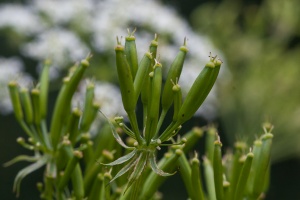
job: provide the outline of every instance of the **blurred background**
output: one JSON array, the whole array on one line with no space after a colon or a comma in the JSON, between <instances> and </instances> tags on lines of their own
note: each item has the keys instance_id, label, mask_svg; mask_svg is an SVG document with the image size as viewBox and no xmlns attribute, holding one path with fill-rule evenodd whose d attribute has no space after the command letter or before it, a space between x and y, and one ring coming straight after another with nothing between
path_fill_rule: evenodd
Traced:
<instances>
[{"instance_id":1,"label":"blurred background","mask_svg":"<svg viewBox=\"0 0 300 200\"><path fill-rule=\"evenodd\" d=\"M187 36L189 52L180 82L183 87L188 89L208 58L209 52L223 59L224 65L217 83L212 92L193 120L185 127L213 123L218 125L222 140L226 144L224 149L232 145L236 139L242 139L251 143L262 131L261 124L266 121L275 125L272 156L271 183L267 199L300 199L300 158L300 146L298 142L300 138L300 66L300 2L296 0L283 1L279 0L248 1L228 0L187 0L183 1L177 0L150 1L140 0L123 1L119 0L79 0L75 1L69 0L60 1L50 0L39 1L35 0L29 1L0 1L0 138L0 185L1 199L16 199L12 191L13 180L17 172L27 164L21 163L5 168L1 164L20 154L29 154L15 142L16 138L25 135L15 120L11 108L6 87L8 81L15 80L31 88L36 84L42 61L47 58L52 59L50 103L49 107L53 106L62 78L73 63L85 57L89 52L93 52L92 64L85 76L95 79L99 88L104 88L98 93L100 99L120 105L120 96L106 97L106 91L118 91L114 59L115 36L127 36L127 28L137 28L136 36L139 59L145 53L155 33L159 34L159 52L163 66L167 69L183 42L183 38ZM32 200L39 199L35 185L42 175L41 171L25 178L22 184L20 199ZM186 194L177 194L183 186L178 177L174 176L168 181L176 181L172 188L162 187L166 199L186 199ZM122 108L112 111L107 109L106 113L111 115L122 114ZM196 148L202 151L201 144ZM113 107L109 103L106 107Z\"/></svg>"}]
</instances>

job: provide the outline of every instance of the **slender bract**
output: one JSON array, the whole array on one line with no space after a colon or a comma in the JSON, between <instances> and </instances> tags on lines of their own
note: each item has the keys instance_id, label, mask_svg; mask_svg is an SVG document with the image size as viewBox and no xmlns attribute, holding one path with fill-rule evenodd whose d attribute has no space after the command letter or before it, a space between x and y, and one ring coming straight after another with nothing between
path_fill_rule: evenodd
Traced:
<instances>
[{"instance_id":1,"label":"slender bract","mask_svg":"<svg viewBox=\"0 0 300 200\"><path fill-rule=\"evenodd\" d=\"M126 37L125 38L125 52L126 58L131 69L131 73L134 81L137 72L138 70L138 59L136 47L134 32L137 30L135 29L131 34L128 29L128 34L130 34Z\"/></svg>"},{"instance_id":2,"label":"slender bract","mask_svg":"<svg viewBox=\"0 0 300 200\"><path fill-rule=\"evenodd\" d=\"M156 173L152 171L148 176L143 186L142 190L141 195L140 194L141 199L146 200L150 199L161 185L166 179L165 177L161 176ZM177 149L175 153L166 153L163 159L158 163L158 167L164 171L171 172L173 172L176 168L176 163L179 156L183 154L182 150L178 149Z\"/></svg>"}]
</instances>

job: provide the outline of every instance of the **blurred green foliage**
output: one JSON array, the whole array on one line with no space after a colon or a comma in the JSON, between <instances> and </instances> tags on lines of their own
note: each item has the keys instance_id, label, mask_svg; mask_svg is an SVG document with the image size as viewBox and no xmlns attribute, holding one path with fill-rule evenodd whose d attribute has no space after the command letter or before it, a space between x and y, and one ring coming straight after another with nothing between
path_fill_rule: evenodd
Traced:
<instances>
[{"instance_id":1,"label":"blurred green foliage","mask_svg":"<svg viewBox=\"0 0 300 200\"><path fill-rule=\"evenodd\" d=\"M266 0L259 3L252 2L252 3L233 0L224 0L218 3L208 2L198 7L191 15L191 20L194 27L200 32L209 35L214 42L224 53L226 57L226 62L231 74L226 83L220 83L218 87L219 105L222 126L225 130L229 141L232 142L238 137L246 139L252 139L257 136L261 121L268 120L275 124L276 130L273 146L273 161L277 161L300 155L300 148L298 144L300 137L299 133L300 127L300 107L299 103L300 97L299 89L300 81L299 77L300 73L299 65L300 59L300 28L300 2L296 0L283 1L279 0Z\"/></svg>"}]
</instances>

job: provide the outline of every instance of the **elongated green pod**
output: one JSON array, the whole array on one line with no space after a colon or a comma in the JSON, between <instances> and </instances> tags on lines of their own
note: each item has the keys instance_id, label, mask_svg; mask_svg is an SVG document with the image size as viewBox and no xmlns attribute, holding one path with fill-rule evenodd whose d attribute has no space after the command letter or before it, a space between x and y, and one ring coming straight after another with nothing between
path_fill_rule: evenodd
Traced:
<instances>
[{"instance_id":1,"label":"elongated green pod","mask_svg":"<svg viewBox=\"0 0 300 200\"><path fill-rule=\"evenodd\" d=\"M59 189L61 190L65 189L64 188L67 184L70 179L71 175L73 172L75 168L78 163L79 159L83 157L83 156L82 152L78 151L74 151L73 156L69 161L67 165L65 170L64 171L63 175L60 179L58 186Z\"/></svg>"},{"instance_id":2,"label":"elongated green pod","mask_svg":"<svg viewBox=\"0 0 300 200\"><path fill-rule=\"evenodd\" d=\"M50 60L45 60L43 67L42 73L41 73L39 82L40 86L39 88L40 90L40 103L39 101L40 109L39 107L41 119L45 119L47 114L48 99L49 81L49 76Z\"/></svg>"},{"instance_id":3,"label":"elongated green pod","mask_svg":"<svg viewBox=\"0 0 300 200\"><path fill-rule=\"evenodd\" d=\"M78 162L72 174L71 175L71 179L73 190L73 194L74 192L75 199L83 199L85 193L84 189L83 178L82 171Z\"/></svg>"},{"instance_id":4,"label":"elongated green pod","mask_svg":"<svg viewBox=\"0 0 300 200\"><path fill-rule=\"evenodd\" d=\"M64 171L62 170L65 169L69 160L72 158L72 149L73 151L72 145L70 141L67 137L64 137L56 157L56 167L58 172Z\"/></svg>"},{"instance_id":5,"label":"elongated green pod","mask_svg":"<svg viewBox=\"0 0 300 200\"><path fill-rule=\"evenodd\" d=\"M143 186L142 191L140 195L141 200L147 200L151 198L157 190L162 184L166 179L166 177L162 176L159 175L152 171L151 172L147 178ZM177 149L175 153L171 152L166 153L165 155L158 164L158 167L162 170L168 172L173 172L176 168L176 164L179 157L183 154L182 150L178 149Z\"/></svg>"},{"instance_id":6,"label":"elongated green pod","mask_svg":"<svg viewBox=\"0 0 300 200\"><path fill-rule=\"evenodd\" d=\"M32 124L33 122L34 117L33 112L33 108L31 98L29 92L27 88L21 88L20 93L21 100L24 110L25 116L25 120L28 124Z\"/></svg>"},{"instance_id":7,"label":"elongated green pod","mask_svg":"<svg viewBox=\"0 0 300 200\"><path fill-rule=\"evenodd\" d=\"M157 126L159 113L160 103L161 88L162 82L162 65L158 62L157 61L154 67L154 74L152 82L150 106L148 110L147 123L146 127L145 136L147 144L149 144L151 140L154 136L155 135Z\"/></svg>"},{"instance_id":8,"label":"elongated green pod","mask_svg":"<svg viewBox=\"0 0 300 200\"><path fill-rule=\"evenodd\" d=\"M135 96L134 101L136 102L138 99L142 89L148 73L149 69L151 66L152 56L150 52L146 52L144 56L139 64L138 70L136 76L134 80L134 86Z\"/></svg>"},{"instance_id":9,"label":"elongated green pod","mask_svg":"<svg viewBox=\"0 0 300 200\"><path fill-rule=\"evenodd\" d=\"M217 131L216 127L212 126L209 126L206 132L205 145L205 152L207 159L208 159L212 162L213 162L214 152L214 143L217 138L216 135L217 137Z\"/></svg>"},{"instance_id":10,"label":"elongated green pod","mask_svg":"<svg viewBox=\"0 0 300 200\"><path fill-rule=\"evenodd\" d=\"M214 178L214 174L213 167L210 160L205 157L204 158L204 163L203 161L204 171L205 179L208 195L207 194L209 200L217 200L216 196L215 187Z\"/></svg>"},{"instance_id":11,"label":"elongated green pod","mask_svg":"<svg viewBox=\"0 0 300 200\"><path fill-rule=\"evenodd\" d=\"M232 168L230 172L229 181L230 179L230 199L233 199L236 191L236 187L240 176L241 170L242 170L245 159L243 157L245 151L247 146L244 142L236 142L234 145L234 151Z\"/></svg>"},{"instance_id":12,"label":"elongated green pod","mask_svg":"<svg viewBox=\"0 0 300 200\"><path fill-rule=\"evenodd\" d=\"M158 40L158 35L156 34L155 33L154 38L151 42L149 48L149 50L152 56L152 59L151 66L154 66L156 57L157 56Z\"/></svg>"},{"instance_id":13,"label":"elongated green pod","mask_svg":"<svg viewBox=\"0 0 300 200\"><path fill-rule=\"evenodd\" d=\"M94 182L90 193L88 197L88 199L92 199L99 200L101 194L100 194L103 182L104 182L104 175L101 173L99 173L96 178Z\"/></svg>"},{"instance_id":14,"label":"elongated green pod","mask_svg":"<svg viewBox=\"0 0 300 200\"><path fill-rule=\"evenodd\" d=\"M197 153L195 153L195 157L192 159L191 164L191 182L194 195L196 200L204 200L204 194L202 186L202 181L200 169L200 162L198 158L197 157Z\"/></svg>"},{"instance_id":15,"label":"elongated green pod","mask_svg":"<svg viewBox=\"0 0 300 200\"><path fill-rule=\"evenodd\" d=\"M243 167L240 174L236 188L234 198L234 200L242 200L243 198L244 193L247 182L249 176L252 163L252 161L254 156L255 155L251 152L247 154L246 159L243 165Z\"/></svg>"},{"instance_id":16,"label":"elongated green pod","mask_svg":"<svg viewBox=\"0 0 300 200\"><path fill-rule=\"evenodd\" d=\"M122 99L123 104L124 108L127 113L133 130L136 135L136 138L139 144L142 144L143 139L141 137L138 126L135 111L136 103L134 100L135 94L134 89L133 80L130 68L125 56L124 48L121 44L117 37L117 46L115 47L116 57L116 63L119 81Z\"/></svg>"},{"instance_id":17,"label":"elongated green pod","mask_svg":"<svg viewBox=\"0 0 300 200\"><path fill-rule=\"evenodd\" d=\"M191 167L185 155L186 154L181 154L177 162L180 168L179 172L180 172L181 177L185 185L185 187L187 191L189 198L194 199L196 199L193 188L191 174Z\"/></svg>"},{"instance_id":18,"label":"elongated green pod","mask_svg":"<svg viewBox=\"0 0 300 200\"><path fill-rule=\"evenodd\" d=\"M61 138L63 125L64 120L69 113L65 111L67 107L68 110L70 107L72 97L80 81L83 76L84 72L89 65L89 62L90 56L85 59L81 61L80 65L76 68L74 72L71 76L64 79L64 83L59 93L54 109L51 122L50 133L52 145L54 149L54 151L57 147L57 145Z\"/></svg>"},{"instance_id":19,"label":"elongated green pod","mask_svg":"<svg viewBox=\"0 0 300 200\"><path fill-rule=\"evenodd\" d=\"M74 146L77 141L77 138L79 134L79 128L78 130L79 125L79 121L81 116L82 116L82 112L79 108L75 107L77 108L73 108L71 115L68 120L66 129L65 133L69 135L69 139L71 142L73 146Z\"/></svg>"},{"instance_id":20,"label":"elongated green pod","mask_svg":"<svg viewBox=\"0 0 300 200\"><path fill-rule=\"evenodd\" d=\"M94 119L95 115L95 110L93 106L94 98L94 89L95 87L93 83L91 82L89 82L86 87L85 100L84 104L84 108L80 124L80 131L85 132L87 132L88 131L91 124ZM101 106L96 106L99 107Z\"/></svg>"},{"instance_id":21,"label":"elongated green pod","mask_svg":"<svg viewBox=\"0 0 300 200\"><path fill-rule=\"evenodd\" d=\"M22 121L23 119L23 113L20 99L19 92L19 87L16 81L10 81L8 84L9 91L10 95L10 97L12 104L15 116L18 121Z\"/></svg>"},{"instance_id":22,"label":"elongated green pod","mask_svg":"<svg viewBox=\"0 0 300 200\"><path fill-rule=\"evenodd\" d=\"M136 45L135 41L136 39L134 35L136 29L132 32L130 33L128 28L128 35L129 36L125 37L125 53L127 61L131 69L132 70L130 70L134 81L137 72L138 70L138 59Z\"/></svg>"},{"instance_id":23,"label":"elongated green pod","mask_svg":"<svg viewBox=\"0 0 300 200\"><path fill-rule=\"evenodd\" d=\"M141 99L143 106L143 117L144 127L146 124L147 113L150 91L150 77L146 75L143 86L142 85L141 95ZM152 57L150 66L153 66L155 65L155 61L157 53L158 41L157 43L158 37L156 33L155 36L154 40L151 41L149 48L150 54L151 52ZM148 75L151 71L151 67L147 69L149 70L148 71L147 73Z\"/></svg>"},{"instance_id":24,"label":"elongated green pod","mask_svg":"<svg viewBox=\"0 0 300 200\"><path fill-rule=\"evenodd\" d=\"M186 141L182 149L184 153L188 153L192 148L194 148L195 145L202 136L203 138L203 130L199 127L195 127L190 131L184 135L182 136L184 137L181 137L186 139Z\"/></svg>"},{"instance_id":25,"label":"elongated green pod","mask_svg":"<svg viewBox=\"0 0 300 200\"><path fill-rule=\"evenodd\" d=\"M150 94L150 77L146 75L143 86L141 92L141 99L143 106L143 125L145 128L146 124L147 114L149 98ZM157 53L158 41L157 43L158 37L156 33L155 36L154 40L151 41L149 48L149 50L152 56L150 67L155 65L155 61ZM151 67L148 70L147 74L149 74L151 71Z\"/></svg>"},{"instance_id":26,"label":"elongated green pod","mask_svg":"<svg viewBox=\"0 0 300 200\"><path fill-rule=\"evenodd\" d=\"M214 62L210 62L206 64L204 68L198 76L193 84L186 97L182 105L178 115L178 124L181 124L191 118L201 105L206 98L212 87L215 82L215 79L210 78L214 76L214 70L215 66Z\"/></svg>"},{"instance_id":27,"label":"elongated green pod","mask_svg":"<svg viewBox=\"0 0 300 200\"><path fill-rule=\"evenodd\" d=\"M216 140L214 144L215 145L214 152L213 164L214 178L215 186L216 196L218 200L222 200L224 198L223 183L223 172L222 159L222 155L221 151L222 143L219 141L221 140Z\"/></svg>"},{"instance_id":28,"label":"elongated green pod","mask_svg":"<svg viewBox=\"0 0 300 200\"><path fill-rule=\"evenodd\" d=\"M180 47L180 50L174 60L169 69L168 73L164 87L162 94L161 105L162 103L162 110L168 110L172 104L173 103L174 95L172 88L173 86L171 80L175 81L175 80L179 81L185 58L188 51L187 47L186 46L186 39L185 37L183 46Z\"/></svg>"},{"instance_id":29,"label":"elongated green pod","mask_svg":"<svg viewBox=\"0 0 300 200\"><path fill-rule=\"evenodd\" d=\"M110 161L114 159L114 157L112 153L106 150L103 150L102 153L101 157L99 157L91 167L86 171L85 172L83 181L84 185L85 196L88 196L90 192L93 182L97 174L101 171L102 167L99 163L105 163Z\"/></svg>"},{"instance_id":30,"label":"elongated green pod","mask_svg":"<svg viewBox=\"0 0 300 200\"><path fill-rule=\"evenodd\" d=\"M266 175L270 161L271 148L273 136L273 134L269 133L267 133L263 135L261 139L262 141L262 145L261 150L258 156L259 157L258 160L259 166L253 166L255 167L259 167L254 169L255 170L255 174L254 178L252 196L258 198L261 193L262 193L264 188L265 180L261 180L263 179L267 176Z\"/></svg>"},{"instance_id":31,"label":"elongated green pod","mask_svg":"<svg viewBox=\"0 0 300 200\"><path fill-rule=\"evenodd\" d=\"M175 123L168 129L163 132L159 138L163 142L165 141L172 136L174 130L176 129L182 124L186 121L191 118L201 105L206 98L213 86L216 80L221 65L221 61L220 60L216 60L216 56L210 59L210 61L205 66L194 82L185 99L180 109L176 123ZM216 68L217 70L214 69Z\"/></svg>"},{"instance_id":32,"label":"elongated green pod","mask_svg":"<svg viewBox=\"0 0 300 200\"><path fill-rule=\"evenodd\" d=\"M246 194L249 196L251 196L253 191L254 179L254 178L256 175L256 169L260 168L259 157L262 147L262 143L261 139L258 139L254 141L253 150L254 157L252 162L252 166L250 171L250 175L247 182L246 190Z\"/></svg>"},{"instance_id":33,"label":"elongated green pod","mask_svg":"<svg viewBox=\"0 0 300 200\"><path fill-rule=\"evenodd\" d=\"M31 90L31 96L33 105L34 115L34 121L35 125L39 126L41 122L40 104L40 90L39 90L35 88Z\"/></svg>"},{"instance_id":34,"label":"elongated green pod","mask_svg":"<svg viewBox=\"0 0 300 200\"><path fill-rule=\"evenodd\" d=\"M173 121L177 121L179 111L181 107L182 103L182 94L180 85L177 83L178 84L174 84L174 86L172 88L174 95L174 106Z\"/></svg>"}]
</instances>

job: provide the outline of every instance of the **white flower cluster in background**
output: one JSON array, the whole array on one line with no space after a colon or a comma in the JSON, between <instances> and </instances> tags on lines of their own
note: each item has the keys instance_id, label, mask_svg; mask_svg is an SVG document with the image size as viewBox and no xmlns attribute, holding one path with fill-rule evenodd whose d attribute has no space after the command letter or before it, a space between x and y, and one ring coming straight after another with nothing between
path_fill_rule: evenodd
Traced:
<instances>
[{"instance_id":1,"label":"white flower cluster in background","mask_svg":"<svg viewBox=\"0 0 300 200\"><path fill-rule=\"evenodd\" d=\"M44 1L35 0L23 6L16 4L5 4L0 7L0 30L6 27L14 29L20 34L23 34L29 37L20 46L20 51L22 55L41 61L47 58L52 60L53 66L63 69L70 66L65 64L84 58L90 52L100 55L106 56L108 65L114 67L114 52L113 48L116 43L116 36L127 36L127 28L133 29L138 28L135 34L137 44L139 60L148 49L149 43L154 37L154 33L159 34L159 49L158 53L161 57L160 61L167 70L183 43L184 37L188 38L187 44L189 51L179 83L182 87L183 91L187 91L208 60L209 51L222 57L220 52L214 48L209 39L194 32L183 18L179 16L173 8L164 5L159 1L133 0L129 2L120 0L103 0L99 1L93 0L42 0ZM209 119L213 118L216 113L216 101L215 92L212 91L205 103L197 113Z\"/></svg>"},{"instance_id":2,"label":"white flower cluster in background","mask_svg":"<svg viewBox=\"0 0 300 200\"><path fill-rule=\"evenodd\" d=\"M23 72L23 65L21 61L17 58L11 57L13 58L6 58L0 57L0 113L5 114L12 112L12 105L10 101L9 91L7 86L8 82L12 80L16 80L20 85L26 87L32 85L33 83L31 76Z\"/></svg>"}]
</instances>

